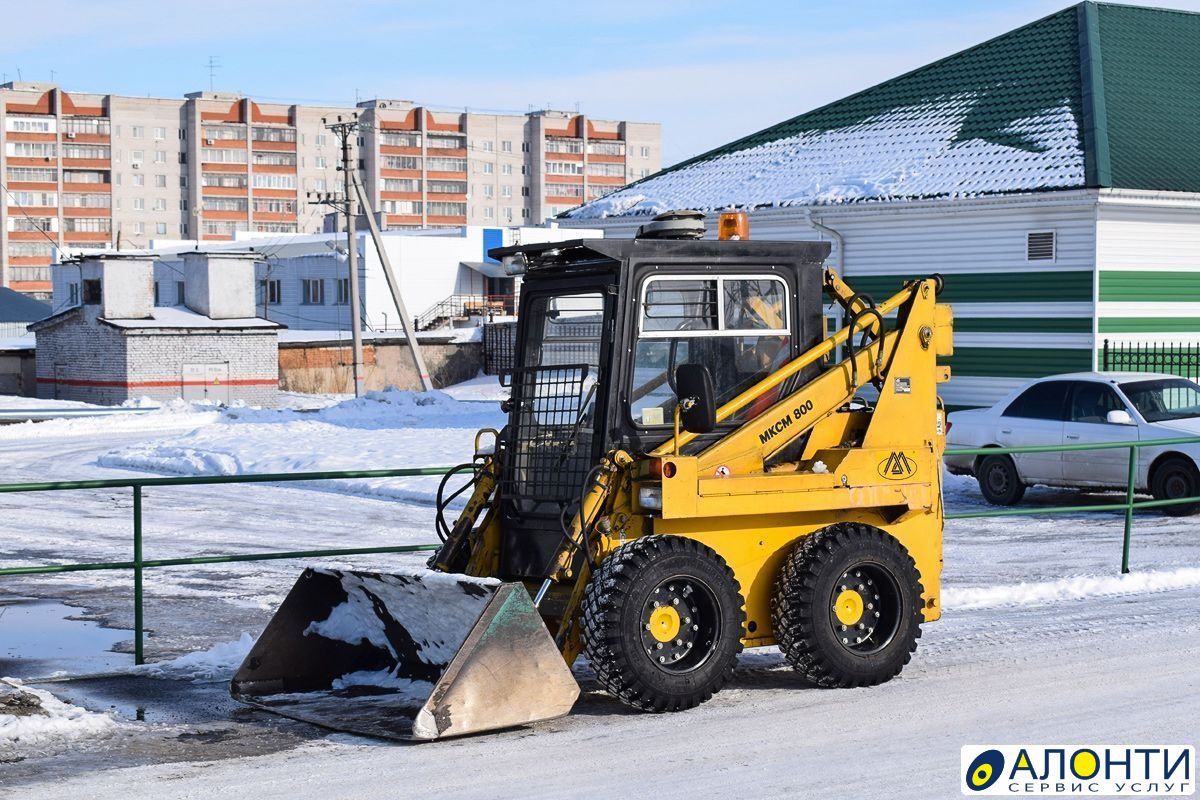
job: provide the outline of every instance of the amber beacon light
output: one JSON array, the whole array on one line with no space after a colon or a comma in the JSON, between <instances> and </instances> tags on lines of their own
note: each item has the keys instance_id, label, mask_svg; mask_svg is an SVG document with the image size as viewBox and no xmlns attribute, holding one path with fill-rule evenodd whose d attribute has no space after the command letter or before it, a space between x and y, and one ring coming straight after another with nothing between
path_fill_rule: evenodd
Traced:
<instances>
[{"instance_id":1,"label":"amber beacon light","mask_svg":"<svg viewBox=\"0 0 1200 800\"><path fill-rule=\"evenodd\" d=\"M749 223L747 214L743 212L724 212L719 216L718 235L718 240L749 240Z\"/></svg>"}]
</instances>

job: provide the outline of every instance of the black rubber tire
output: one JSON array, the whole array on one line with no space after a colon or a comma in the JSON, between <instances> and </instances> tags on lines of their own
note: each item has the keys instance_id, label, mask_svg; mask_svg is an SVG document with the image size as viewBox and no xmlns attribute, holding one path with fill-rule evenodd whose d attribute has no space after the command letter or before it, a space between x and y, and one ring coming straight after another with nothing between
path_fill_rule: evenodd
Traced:
<instances>
[{"instance_id":1,"label":"black rubber tire","mask_svg":"<svg viewBox=\"0 0 1200 800\"><path fill-rule=\"evenodd\" d=\"M1200 495L1200 476L1194 463L1183 457L1173 456L1167 458L1155 467L1151 480L1151 488L1154 499L1158 500L1175 499ZM1161 507L1164 515L1174 517L1190 516L1200 511L1200 504L1188 503Z\"/></svg>"},{"instance_id":2,"label":"black rubber tire","mask_svg":"<svg viewBox=\"0 0 1200 800\"><path fill-rule=\"evenodd\" d=\"M706 702L729 681L741 650L745 621L744 599L731 569L720 556L709 547L686 537L655 535L642 537L618 548L602 562L586 588L582 606L581 640L599 682L617 699L635 709L652 712L682 711ZM656 586L679 577L702 582L711 592L717 611L711 625L712 643L707 656L689 672L666 672L642 647L643 612Z\"/></svg>"},{"instance_id":3,"label":"black rubber tire","mask_svg":"<svg viewBox=\"0 0 1200 800\"><path fill-rule=\"evenodd\" d=\"M1021 480L1013 460L1007 455L983 456L976 471L977 480L983 497L991 504L1005 506L1016 505L1025 494L1026 486Z\"/></svg>"},{"instance_id":4,"label":"black rubber tire","mask_svg":"<svg viewBox=\"0 0 1200 800\"><path fill-rule=\"evenodd\" d=\"M771 605L774 634L785 657L808 682L822 688L872 686L892 679L908 664L921 633L923 588L913 559L897 540L877 528L857 523L837 523L799 539L785 559L773 592ZM893 579L896 599L890 634L873 653L856 652L842 643L831 616L831 603L846 573L863 566L885 573Z\"/></svg>"}]
</instances>

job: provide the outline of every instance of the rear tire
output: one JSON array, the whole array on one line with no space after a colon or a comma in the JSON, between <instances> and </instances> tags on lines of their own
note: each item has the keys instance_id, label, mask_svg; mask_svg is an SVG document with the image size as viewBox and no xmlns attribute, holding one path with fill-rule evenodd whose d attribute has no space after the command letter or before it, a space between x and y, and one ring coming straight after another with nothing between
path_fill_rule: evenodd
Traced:
<instances>
[{"instance_id":1,"label":"rear tire","mask_svg":"<svg viewBox=\"0 0 1200 800\"><path fill-rule=\"evenodd\" d=\"M980 490L986 501L994 505L1010 506L1019 502L1025 494L1026 488L1019 475L1012 459L1006 455L983 457L976 472Z\"/></svg>"},{"instance_id":2,"label":"rear tire","mask_svg":"<svg viewBox=\"0 0 1200 800\"><path fill-rule=\"evenodd\" d=\"M858 523L838 523L804 537L794 545L783 565L772 596L772 621L776 639L789 662L809 682L820 687L855 687L876 685L897 676L910 659L921 633L923 588L914 561L900 542L881 530Z\"/></svg>"},{"instance_id":3,"label":"rear tire","mask_svg":"<svg viewBox=\"0 0 1200 800\"><path fill-rule=\"evenodd\" d=\"M1157 500L1178 499L1200 495L1200 476L1194 463L1188 459L1180 457L1170 457L1156 467L1151 482L1152 496ZM1200 503L1187 503L1161 507L1162 512L1167 516L1177 517L1193 515L1200 511Z\"/></svg>"},{"instance_id":4,"label":"rear tire","mask_svg":"<svg viewBox=\"0 0 1200 800\"><path fill-rule=\"evenodd\" d=\"M742 646L745 612L739 584L723 559L709 547L686 537L654 535L643 537L616 549L600 564L585 591L582 608L582 641L598 680L618 700L639 710L657 712L686 710L706 701L729 681Z\"/></svg>"}]
</instances>

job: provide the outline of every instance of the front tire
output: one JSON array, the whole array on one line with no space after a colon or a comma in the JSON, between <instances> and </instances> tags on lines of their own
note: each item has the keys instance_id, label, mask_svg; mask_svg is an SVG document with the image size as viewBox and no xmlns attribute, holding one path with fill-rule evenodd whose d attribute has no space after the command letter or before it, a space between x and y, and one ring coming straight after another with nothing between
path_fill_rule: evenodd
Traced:
<instances>
[{"instance_id":1,"label":"front tire","mask_svg":"<svg viewBox=\"0 0 1200 800\"><path fill-rule=\"evenodd\" d=\"M1026 486L1021 480L1013 460L1007 455L985 456L981 461L977 470L977 478L981 492L986 501L994 505L1011 506L1019 502L1025 494Z\"/></svg>"},{"instance_id":2,"label":"front tire","mask_svg":"<svg viewBox=\"0 0 1200 800\"><path fill-rule=\"evenodd\" d=\"M729 681L742 646L745 612L739 584L723 559L709 547L686 537L654 535L643 537L616 549L600 564L585 591L582 609L582 642L599 682L618 700L639 710L657 712L686 710L706 701Z\"/></svg>"},{"instance_id":3,"label":"front tire","mask_svg":"<svg viewBox=\"0 0 1200 800\"><path fill-rule=\"evenodd\" d=\"M910 660L921 632L923 588L914 561L900 542L879 529L856 523L839 523L812 533L796 543L785 560L772 597L772 620L776 639L789 662L809 682L820 687L854 687L875 685L894 678Z\"/></svg>"},{"instance_id":4,"label":"front tire","mask_svg":"<svg viewBox=\"0 0 1200 800\"><path fill-rule=\"evenodd\" d=\"M1152 496L1157 500L1180 499L1200 495L1200 481L1195 464L1188 459L1180 457L1170 457L1155 468L1151 484ZM1165 516L1177 517L1194 515L1200 510L1200 503L1186 503L1160 507Z\"/></svg>"}]
</instances>

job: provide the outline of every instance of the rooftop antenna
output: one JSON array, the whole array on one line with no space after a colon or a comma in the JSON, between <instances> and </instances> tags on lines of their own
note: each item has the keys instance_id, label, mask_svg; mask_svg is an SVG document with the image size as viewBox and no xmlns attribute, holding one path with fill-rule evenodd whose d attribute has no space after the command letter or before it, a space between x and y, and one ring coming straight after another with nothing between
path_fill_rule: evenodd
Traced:
<instances>
[{"instance_id":1,"label":"rooftop antenna","mask_svg":"<svg viewBox=\"0 0 1200 800\"><path fill-rule=\"evenodd\" d=\"M219 58L214 56L210 55L207 62L207 67L209 74L210 92L215 90L215 71L220 68Z\"/></svg>"},{"instance_id":2,"label":"rooftop antenna","mask_svg":"<svg viewBox=\"0 0 1200 800\"><path fill-rule=\"evenodd\" d=\"M50 81L52 85L55 81L55 79L56 71L52 69L50 71Z\"/></svg>"}]
</instances>

